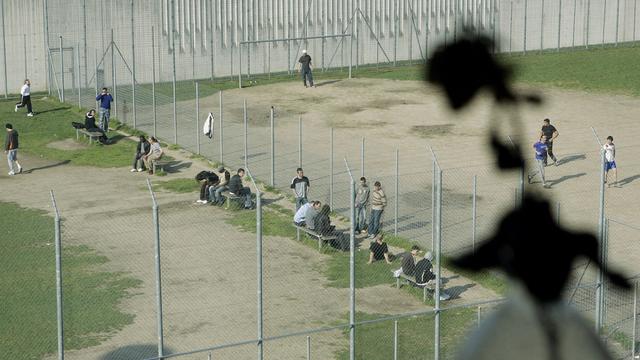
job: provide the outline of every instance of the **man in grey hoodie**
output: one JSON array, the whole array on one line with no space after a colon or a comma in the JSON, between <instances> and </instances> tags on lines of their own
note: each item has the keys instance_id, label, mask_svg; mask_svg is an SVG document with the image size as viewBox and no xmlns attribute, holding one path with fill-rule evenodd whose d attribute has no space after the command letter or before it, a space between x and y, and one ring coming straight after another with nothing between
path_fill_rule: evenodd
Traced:
<instances>
[{"instance_id":1,"label":"man in grey hoodie","mask_svg":"<svg viewBox=\"0 0 640 360\"><path fill-rule=\"evenodd\" d=\"M356 212L356 223L355 232L358 234L366 231L366 214L367 208L369 204L369 198L370 190L366 181L366 177L360 177L360 184L357 190L355 202Z\"/></svg>"},{"instance_id":2,"label":"man in grey hoodie","mask_svg":"<svg viewBox=\"0 0 640 360\"><path fill-rule=\"evenodd\" d=\"M380 229L380 225L382 214L387 203L386 197L379 181L374 182L374 190L371 197L371 215L368 232L370 238L375 237L378 233Z\"/></svg>"}]
</instances>

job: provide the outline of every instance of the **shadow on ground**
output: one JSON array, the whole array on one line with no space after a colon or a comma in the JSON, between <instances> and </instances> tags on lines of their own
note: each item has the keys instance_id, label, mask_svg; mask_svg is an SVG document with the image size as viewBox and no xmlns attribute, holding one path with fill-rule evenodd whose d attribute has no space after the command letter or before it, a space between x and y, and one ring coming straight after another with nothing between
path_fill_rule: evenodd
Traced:
<instances>
[{"instance_id":1,"label":"shadow on ground","mask_svg":"<svg viewBox=\"0 0 640 360\"><path fill-rule=\"evenodd\" d=\"M99 360L118 360L141 359L152 358L158 356L158 349L157 345L153 344L145 344L143 345L132 345L119 348L108 353L102 356ZM164 347L164 355L174 353L171 349Z\"/></svg>"}]
</instances>

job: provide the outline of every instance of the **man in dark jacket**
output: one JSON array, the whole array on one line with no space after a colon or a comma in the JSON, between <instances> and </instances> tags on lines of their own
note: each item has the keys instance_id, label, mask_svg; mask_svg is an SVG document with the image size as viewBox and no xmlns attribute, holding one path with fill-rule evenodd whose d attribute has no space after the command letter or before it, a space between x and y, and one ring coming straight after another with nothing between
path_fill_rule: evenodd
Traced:
<instances>
[{"instance_id":1,"label":"man in dark jacket","mask_svg":"<svg viewBox=\"0 0 640 360\"><path fill-rule=\"evenodd\" d=\"M131 172L136 172L134 171L142 172L145 168L143 160L143 156L149 153L150 149L150 144L144 135L139 136L139 143L137 144L136 151L132 167Z\"/></svg>"},{"instance_id":2,"label":"man in dark jacket","mask_svg":"<svg viewBox=\"0 0 640 360\"><path fill-rule=\"evenodd\" d=\"M7 133L4 146L4 150L7 155L7 158L9 167L9 171L8 175L12 176L16 174L22 173L22 169L21 165L17 162L17 154L19 146L18 133L15 129L14 131L12 124L8 123L5 125ZM14 163L17 167L17 172L14 166Z\"/></svg>"},{"instance_id":3,"label":"man in dark jacket","mask_svg":"<svg viewBox=\"0 0 640 360\"><path fill-rule=\"evenodd\" d=\"M242 178L243 178L245 174L245 169L239 168L236 175L234 175L230 178L228 186L229 192L234 194L238 196L245 196L244 209L251 209L253 205L251 198L251 191L248 187L244 187L242 182Z\"/></svg>"},{"instance_id":4,"label":"man in dark jacket","mask_svg":"<svg viewBox=\"0 0 640 360\"><path fill-rule=\"evenodd\" d=\"M98 139L101 143L105 144L109 141L105 133L102 129L98 128L95 122L95 111L96 110L92 109L90 111L86 113L85 120L85 129L89 132L97 132L102 134L102 136Z\"/></svg>"},{"instance_id":5,"label":"man in dark jacket","mask_svg":"<svg viewBox=\"0 0 640 360\"><path fill-rule=\"evenodd\" d=\"M111 104L114 100L111 94L109 93L107 88L102 88L101 93L96 96L96 101L100 101L100 121L99 119L100 128L107 133L109 126L110 112Z\"/></svg>"},{"instance_id":6,"label":"man in dark jacket","mask_svg":"<svg viewBox=\"0 0 640 360\"><path fill-rule=\"evenodd\" d=\"M404 254L402 258L402 271L405 275L410 276L414 276L416 272L416 267L414 258L418 253L420 249L417 245L413 245L410 252Z\"/></svg>"},{"instance_id":7,"label":"man in dark jacket","mask_svg":"<svg viewBox=\"0 0 640 360\"><path fill-rule=\"evenodd\" d=\"M200 182L201 186L199 200L196 201L196 203L203 204L207 204L209 201L208 194L210 193L209 189L212 187L214 188L218 185L219 181L219 177L213 172L207 171L202 171L196 175L196 180Z\"/></svg>"},{"instance_id":8,"label":"man in dark jacket","mask_svg":"<svg viewBox=\"0 0 640 360\"><path fill-rule=\"evenodd\" d=\"M436 277L432 270L433 266L431 261L433 260L433 255L431 252L427 252L424 257L424 258L417 262L415 266L416 280L416 284L425 284L429 281L435 279Z\"/></svg>"}]
</instances>

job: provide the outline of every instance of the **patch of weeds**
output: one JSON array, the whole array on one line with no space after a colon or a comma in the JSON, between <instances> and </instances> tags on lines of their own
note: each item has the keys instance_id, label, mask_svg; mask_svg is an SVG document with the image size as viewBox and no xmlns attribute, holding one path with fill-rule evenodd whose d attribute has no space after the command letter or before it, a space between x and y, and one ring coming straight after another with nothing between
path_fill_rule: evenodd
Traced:
<instances>
[{"instance_id":1,"label":"patch of weeds","mask_svg":"<svg viewBox=\"0 0 640 360\"><path fill-rule=\"evenodd\" d=\"M441 124L439 125L416 125L411 127L410 133L424 138L430 138L439 137L450 134L452 132L454 125L452 124Z\"/></svg>"},{"instance_id":2,"label":"patch of weeds","mask_svg":"<svg viewBox=\"0 0 640 360\"><path fill-rule=\"evenodd\" d=\"M169 144L167 148L170 150L180 150L181 148L181 146L177 144Z\"/></svg>"}]
</instances>

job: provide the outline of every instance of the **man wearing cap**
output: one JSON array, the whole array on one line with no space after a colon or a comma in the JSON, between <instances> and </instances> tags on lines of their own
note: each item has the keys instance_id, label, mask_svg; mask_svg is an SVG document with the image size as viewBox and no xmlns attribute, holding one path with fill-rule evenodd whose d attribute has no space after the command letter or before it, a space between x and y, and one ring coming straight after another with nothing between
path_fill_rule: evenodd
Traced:
<instances>
[{"instance_id":1,"label":"man wearing cap","mask_svg":"<svg viewBox=\"0 0 640 360\"><path fill-rule=\"evenodd\" d=\"M302 51L302 55L303 54L300 58L298 62L298 69L301 73L303 81L303 85L304 84L306 88L310 86L315 88L314 82L313 82L311 58L308 54L306 49ZM308 84L306 83L308 79Z\"/></svg>"},{"instance_id":2,"label":"man wearing cap","mask_svg":"<svg viewBox=\"0 0 640 360\"><path fill-rule=\"evenodd\" d=\"M219 178L219 182L217 186L213 187L209 187L209 199L211 200L211 204L216 205L220 205L224 203L224 198L223 200L222 192L228 190L228 184L230 177L230 173L223 167L225 166L221 166L216 170L216 174Z\"/></svg>"}]
</instances>

